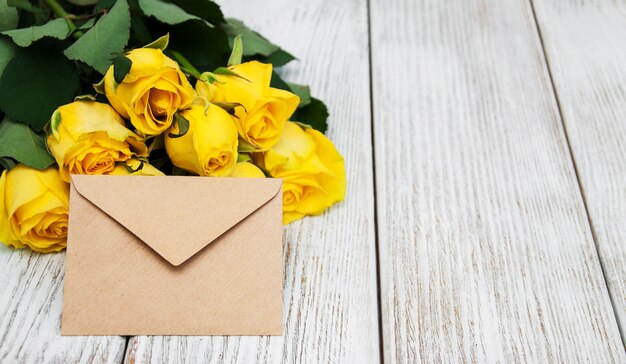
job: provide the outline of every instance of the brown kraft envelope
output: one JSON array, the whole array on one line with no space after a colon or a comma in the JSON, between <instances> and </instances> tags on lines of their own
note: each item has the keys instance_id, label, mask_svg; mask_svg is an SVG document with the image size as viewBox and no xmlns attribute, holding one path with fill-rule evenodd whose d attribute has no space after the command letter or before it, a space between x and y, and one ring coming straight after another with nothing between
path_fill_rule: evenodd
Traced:
<instances>
[{"instance_id":1,"label":"brown kraft envelope","mask_svg":"<svg viewBox=\"0 0 626 364\"><path fill-rule=\"evenodd\" d=\"M282 335L282 181L278 179L260 179L165 176L99 176L71 175L70 214L61 334L69 335Z\"/></svg>"}]
</instances>

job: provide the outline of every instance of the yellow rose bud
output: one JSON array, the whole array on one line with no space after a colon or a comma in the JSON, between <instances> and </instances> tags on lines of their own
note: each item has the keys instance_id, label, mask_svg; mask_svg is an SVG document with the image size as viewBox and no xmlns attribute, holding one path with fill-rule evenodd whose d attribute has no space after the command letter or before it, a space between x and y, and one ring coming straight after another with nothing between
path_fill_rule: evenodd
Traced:
<instances>
[{"instance_id":1,"label":"yellow rose bud","mask_svg":"<svg viewBox=\"0 0 626 364\"><path fill-rule=\"evenodd\" d=\"M121 175L144 176L164 176L165 174L147 162L143 162L137 159L133 158L125 161L126 167L119 162L110 174L111 175ZM134 172L129 171L128 168L132 169Z\"/></svg>"},{"instance_id":2,"label":"yellow rose bud","mask_svg":"<svg viewBox=\"0 0 626 364\"><path fill-rule=\"evenodd\" d=\"M182 137L174 137L170 135L180 135L180 129L177 121L165 134L165 145L168 156L174 165L187 171L203 176L229 176L237 159L237 150L238 142L237 131L232 118L225 110L213 104L205 105L194 103L190 109L183 111L179 114L189 122L189 128Z\"/></svg>"},{"instance_id":3,"label":"yellow rose bud","mask_svg":"<svg viewBox=\"0 0 626 364\"><path fill-rule=\"evenodd\" d=\"M212 83L198 80L196 83L195 88L197 95L205 98L209 101L213 99L215 94L216 88L216 83Z\"/></svg>"},{"instance_id":4,"label":"yellow rose bud","mask_svg":"<svg viewBox=\"0 0 626 364\"><path fill-rule=\"evenodd\" d=\"M171 126L174 114L177 110L189 108L194 98L194 90L176 62L164 55L160 49L140 48L131 51L125 55L132 61L131 69L120 85L115 82L113 67L112 65L105 75L104 82L105 94L111 104L124 118L129 119L138 132L149 136L161 134Z\"/></svg>"},{"instance_id":5,"label":"yellow rose bud","mask_svg":"<svg viewBox=\"0 0 626 364\"><path fill-rule=\"evenodd\" d=\"M28 247L35 251L44 253L63 250L66 246L67 231L68 225L69 185L62 180L57 169L52 167L41 171L23 165L19 165L9 171L4 170L0 178L0 241L6 245L18 248Z\"/></svg>"},{"instance_id":6,"label":"yellow rose bud","mask_svg":"<svg viewBox=\"0 0 626 364\"><path fill-rule=\"evenodd\" d=\"M253 164L249 162L238 162L234 167L229 177L250 178L265 178L263 171Z\"/></svg>"},{"instance_id":7,"label":"yellow rose bud","mask_svg":"<svg viewBox=\"0 0 626 364\"><path fill-rule=\"evenodd\" d=\"M229 67L229 69L241 77L229 75L215 75L216 81L210 84L200 80L196 84L196 91L198 95L207 98L210 102L229 103L238 103L242 105L235 108L235 120L238 132L243 141L252 147L262 151L267 150L277 143L286 122L296 109L300 101L298 96L290 92L270 87L272 64L265 64L255 61L245 63Z\"/></svg>"},{"instance_id":8,"label":"yellow rose bud","mask_svg":"<svg viewBox=\"0 0 626 364\"><path fill-rule=\"evenodd\" d=\"M332 143L320 132L311 128L304 129L294 122L287 122L280 140L273 148L257 157L262 166L267 170L272 177L283 179L283 223L286 224L299 219L306 215L318 215L333 204L340 201L345 197L346 187L346 178L343 158L338 152Z\"/></svg>"},{"instance_id":9,"label":"yellow rose bud","mask_svg":"<svg viewBox=\"0 0 626 364\"><path fill-rule=\"evenodd\" d=\"M134 156L148 156L148 150L141 138L126 128L123 120L110 105L89 101L77 101L58 108L54 113L51 120L51 128L52 132L47 139L48 147L59 165L61 177L64 181L69 182L69 174L109 174L114 170L116 162L126 161Z\"/></svg>"}]
</instances>

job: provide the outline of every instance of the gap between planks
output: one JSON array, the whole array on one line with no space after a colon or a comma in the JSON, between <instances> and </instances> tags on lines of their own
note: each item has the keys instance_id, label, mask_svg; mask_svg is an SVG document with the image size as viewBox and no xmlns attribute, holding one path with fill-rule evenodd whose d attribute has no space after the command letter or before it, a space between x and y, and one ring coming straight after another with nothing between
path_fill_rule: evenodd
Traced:
<instances>
[{"instance_id":1,"label":"gap between planks","mask_svg":"<svg viewBox=\"0 0 626 364\"><path fill-rule=\"evenodd\" d=\"M376 150L374 118L374 105L373 82L372 41L371 24L371 0L366 0L367 14L367 31L368 41L367 45L368 49L369 81L370 112L371 130L370 130L372 149L373 187L374 201L374 219L375 241L376 272L377 294L377 298L379 333L379 351L380 355L379 359L381 364L385 364L384 341L383 323L382 300L381 277L380 250L380 239L378 221L378 202L377 185L376 162Z\"/></svg>"},{"instance_id":2,"label":"gap between planks","mask_svg":"<svg viewBox=\"0 0 626 364\"><path fill-rule=\"evenodd\" d=\"M596 232L590 215L586 195L581 179L578 166L576 160L572 147L569 134L561 104L561 100L555 83L551 64L548 57L543 34L537 16L536 8L534 4L535 0L528 0L531 8L537 33L540 43L546 71L549 77L550 84L559 115L560 122L564 132L565 140L580 193L580 197L582 201L585 214L587 218L587 222L590 230L596 252L596 256L602 273L602 277L608 293L614 317L618 324L617 326L624 345L626 346L626 343L617 311L616 300L607 280L606 268L601 258L600 250Z\"/></svg>"}]
</instances>

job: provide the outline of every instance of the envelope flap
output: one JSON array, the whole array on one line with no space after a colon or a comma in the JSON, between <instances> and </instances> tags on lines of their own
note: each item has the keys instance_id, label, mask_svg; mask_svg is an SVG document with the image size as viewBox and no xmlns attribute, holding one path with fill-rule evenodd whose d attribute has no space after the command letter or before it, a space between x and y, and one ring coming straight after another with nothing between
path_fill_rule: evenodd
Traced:
<instances>
[{"instance_id":1,"label":"envelope flap","mask_svg":"<svg viewBox=\"0 0 626 364\"><path fill-rule=\"evenodd\" d=\"M134 234L170 263L177 266L183 263L228 230L276 196L283 182L279 179L213 178L209 177L171 176L162 177L152 176L102 176L72 175L72 184L78 193Z\"/></svg>"}]
</instances>

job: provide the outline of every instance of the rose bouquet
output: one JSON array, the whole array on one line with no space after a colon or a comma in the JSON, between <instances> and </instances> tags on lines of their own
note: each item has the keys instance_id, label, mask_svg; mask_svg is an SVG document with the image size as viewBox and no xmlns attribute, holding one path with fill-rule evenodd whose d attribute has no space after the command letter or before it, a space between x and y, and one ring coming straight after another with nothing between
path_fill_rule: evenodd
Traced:
<instances>
[{"instance_id":1,"label":"rose bouquet","mask_svg":"<svg viewBox=\"0 0 626 364\"><path fill-rule=\"evenodd\" d=\"M324 103L310 96L309 87L286 82L274 70L295 58L236 19L225 18L217 5L209 0L173 1L151 0L39 0L0 0L0 184L0 242L16 248L28 247L39 252L59 251L65 248L68 224L68 195L70 174L159 175L194 175L218 177L283 178L283 222L287 224L304 216L319 214L345 196L346 183L343 158L325 135L327 112Z\"/></svg>"}]
</instances>

